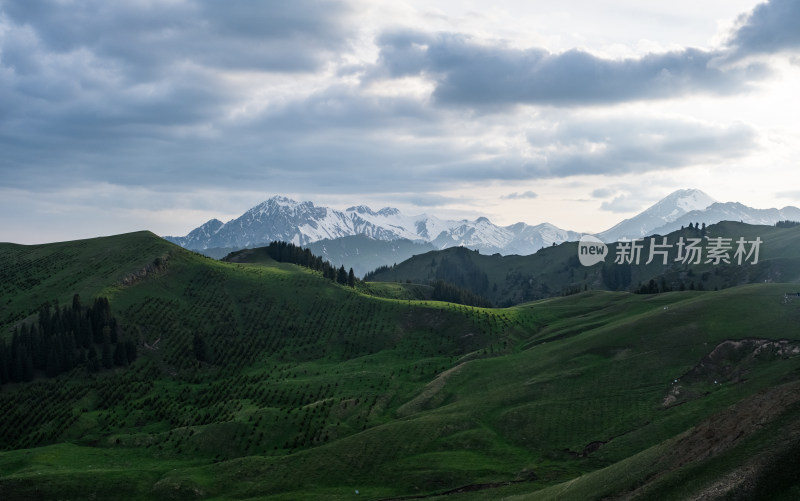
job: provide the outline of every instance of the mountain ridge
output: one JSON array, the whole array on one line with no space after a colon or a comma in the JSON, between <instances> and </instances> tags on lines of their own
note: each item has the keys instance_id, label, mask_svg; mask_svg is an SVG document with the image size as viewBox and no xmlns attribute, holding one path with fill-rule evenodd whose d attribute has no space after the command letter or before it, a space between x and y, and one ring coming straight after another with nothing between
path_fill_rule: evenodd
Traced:
<instances>
[{"instance_id":1,"label":"mountain ridge","mask_svg":"<svg viewBox=\"0 0 800 501\"><path fill-rule=\"evenodd\" d=\"M581 234L544 223L533 226L520 222L505 227L495 225L486 217L479 217L474 220L444 220L429 214L406 216L396 208L386 207L376 211L365 205L352 206L343 211L327 207L317 206L311 201L299 202L284 196L275 196L249 209L239 217L222 224L218 219L209 220L183 237L168 236L164 238L183 247L199 251L211 248L245 248L280 240L300 245L306 245L319 241L361 235L377 240L390 241L404 239L420 244L429 244L440 249L457 246L464 246L484 252L505 254L518 253L530 254L543 247L569 240L577 240Z\"/></svg>"},{"instance_id":2,"label":"mountain ridge","mask_svg":"<svg viewBox=\"0 0 800 501\"><path fill-rule=\"evenodd\" d=\"M377 241L407 240L415 244L441 249L461 246L487 254L516 255L530 255L544 247L580 239L582 233L560 228L548 222L532 225L520 222L505 226L494 225L485 215L475 219L446 220L427 213L411 216L403 214L399 209L387 206L376 211L366 205L353 205L343 211L314 204L310 201L299 202L278 194L251 208L239 217L225 223L213 218L182 237L168 236L164 238L183 247L200 252L216 253L220 249L235 250L262 245L278 240L305 246L321 241L334 242L339 239L359 235ZM780 209L756 209L737 202L719 202L699 189L682 189L673 192L639 213L595 235L606 243L672 232L691 223L711 225L726 220L755 224L772 225L781 220L800 220L800 209L791 205ZM360 254L359 247L346 248L336 244L341 249L342 263L349 267L359 268L359 275L369 270L351 258ZM385 256L382 264L390 264L400 256Z\"/></svg>"},{"instance_id":3,"label":"mountain ridge","mask_svg":"<svg viewBox=\"0 0 800 501\"><path fill-rule=\"evenodd\" d=\"M702 211L716 201L701 190L695 189L682 189L673 192L633 217L626 219L606 230L597 234L600 239L607 243L618 241L622 239L640 238L653 233L655 229L666 225L692 211Z\"/></svg>"}]
</instances>

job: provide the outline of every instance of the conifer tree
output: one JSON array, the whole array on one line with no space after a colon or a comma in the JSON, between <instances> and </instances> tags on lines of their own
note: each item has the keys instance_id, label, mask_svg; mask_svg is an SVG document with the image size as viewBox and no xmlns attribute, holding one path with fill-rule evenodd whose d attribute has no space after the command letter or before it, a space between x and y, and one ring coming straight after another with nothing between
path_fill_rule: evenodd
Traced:
<instances>
[{"instance_id":1,"label":"conifer tree","mask_svg":"<svg viewBox=\"0 0 800 501\"><path fill-rule=\"evenodd\" d=\"M8 356L8 350L6 345L5 340L0 339L0 385L9 382L9 368L10 362Z\"/></svg>"},{"instance_id":2,"label":"conifer tree","mask_svg":"<svg viewBox=\"0 0 800 501\"><path fill-rule=\"evenodd\" d=\"M34 370L32 358L29 353L27 353L25 349L22 358L22 381L29 382L33 380L34 376Z\"/></svg>"},{"instance_id":3,"label":"conifer tree","mask_svg":"<svg viewBox=\"0 0 800 501\"><path fill-rule=\"evenodd\" d=\"M205 362L209 362L208 350L207 346L204 340L200 334L195 333L193 337L193 350L195 357L198 361Z\"/></svg>"},{"instance_id":4,"label":"conifer tree","mask_svg":"<svg viewBox=\"0 0 800 501\"><path fill-rule=\"evenodd\" d=\"M47 377L53 377L59 374L61 370L61 367L58 355L54 346L51 347L48 353L46 365L45 373Z\"/></svg>"},{"instance_id":5,"label":"conifer tree","mask_svg":"<svg viewBox=\"0 0 800 501\"><path fill-rule=\"evenodd\" d=\"M113 356L114 366L124 366L128 364L127 356L125 348L123 343L117 343L115 346Z\"/></svg>"},{"instance_id":6,"label":"conifer tree","mask_svg":"<svg viewBox=\"0 0 800 501\"><path fill-rule=\"evenodd\" d=\"M24 379L24 358L23 349L19 349L14 350L14 356L12 360L10 377L10 381L15 382L22 382Z\"/></svg>"},{"instance_id":7,"label":"conifer tree","mask_svg":"<svg viewBox=\"0 0 800 501\"><path fill-rule=\"evenodd\" d=\"M113 366L113 360L110 342L108 336L104 336L102 345L101 360L102 366L106 369L111 369Z\"/></svg>"},{"instance_id":8,"label":"conifer tree","mask_svg":"<svg viewBox=\"0 0 800 501\"><path fill-rule=\"evenodd\" d=\"M130 340L124 342L126 353L126 357L129 363L131 363L135 361L137 357L137 351L135 343Z\"/></svg>"},{"instance_id":9,"label":"conifer tree","mask_svg":"<svg viewBox=\"0 0 800 501\"><path fill-rule=\"evenodd\" d=\"M94 346L90 346L88 349L87 362L88 366L88 370L93 373L98 372L100 368L100 361L98 360L98 356Z\"/></svg>"}]
</instances>

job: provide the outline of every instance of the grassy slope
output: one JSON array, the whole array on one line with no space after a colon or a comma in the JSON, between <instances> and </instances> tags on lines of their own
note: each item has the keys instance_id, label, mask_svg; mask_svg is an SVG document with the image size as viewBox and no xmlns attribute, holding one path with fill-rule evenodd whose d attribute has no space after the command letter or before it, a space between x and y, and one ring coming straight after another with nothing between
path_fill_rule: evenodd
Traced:
<instances>
[{"instance_id":1,"label":"grassy slope","mask_svg":"<svg viewBox=\"0 0 800 501\"><path fill-rule=\"evenodd\" d=\"M351 498L357 488L366 499L446 491L463 485L518 481L512 485L465 495L471 497L517 496L548 488L537 496L575 488L583 500L632 489L649 479L667 487L681 485L681 471L652 463L675 437L733 404L781 382L798 378L799 359L739 360L740 371L720 369L682 378L723 340L752 337L799 339L800 301L783 301L791 286L769 284L741 287L713 293L688 292L644 296L596 291L499 310L487 310L430 302L373 298L326 281L314 273L290 265L218 263L184 251L145 234L118 237L119 250L97 266L113 279L87 276L76 281L111 295L112 307L130 332L156 350L140 349L140 359L127 370L90 377L77 370L67 377L2 388L0 401L7 452L0 453L0 496L7 500L25 496L81 498L91 491L98 497L183 498L204 497ZM57 290L64 301L73 291L32 285L27 296L3 294L2 300L12 299L19 317L36 308L39 297ZM199 364L191 355L191 335L200 331L214 352L215 364ZM123 277L163 256L169 264L132 285L120 285ZM127 249L153 249L133 262L113 265ZM84 270L78 265L62 266L63 283L74 282ZM675 405L663 406L677 379L683 382ZM85 254L97 255L108 240L83 245ZM730 459L726 471L757 453L752 451Z\"/></svg>"},{"instance_id":2,"label":"grassy slope","mask_svg":"<svg viewBox=\"0 0 800 501\"><path fill-rule=\"evenodd\" d=\"M85 240L28 246L0 242L0 297L4 314L0 315L0 326L6 325L35 312L42 303L57 301L63 304L71 302L73 294L78 293L90 299L110 284L120 283L131 275L143 275L156 258L166 259L174 250L174 246L149 232L137 232L129 234Z\"/></svg>"}]
</instances>

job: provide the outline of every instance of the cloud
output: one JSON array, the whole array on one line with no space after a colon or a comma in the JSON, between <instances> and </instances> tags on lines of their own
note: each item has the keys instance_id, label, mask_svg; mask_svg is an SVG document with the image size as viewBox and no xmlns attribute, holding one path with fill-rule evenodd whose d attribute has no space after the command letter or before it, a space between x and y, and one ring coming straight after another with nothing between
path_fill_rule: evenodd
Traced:
<instances>
[{"instance_id":1,"label":"cloud","mask_svg":"<svg viewBox=\"0 0 800 501\"><path fill-rule=\"evenodd\" d=\"M565 111L531 123L513 111L477 121L469 108L437 107L436 102L484 102L600 103L692 89L739 88L732 74L708 66L710 53L689 50L620 61L606 60L577 50L555 55L542 49L513 50L499 42L481 44L465 35L395 31L379 36L379 64L367 70L360 82L348 76L315 81L307 87L298 84L304 71L322 71L328 57L348 51L351 35L348 21L354 9L343 2L291 3L209 2L128 2L27 0L3 2L0 23L0 150L0 174L8 187L57 186L85 179L141 187L173 182L186 187L227 185L236 190L262 182L272 193L302 185L309 191L324 192L345 189L417 190L421 181L431 190L456 183L536 179L591 174L611 175L680 167L699 162L738 158L755 148L755 131L743 125L708 125L676 119L590 118ZM380 95L369 89L383 78L419 74L435 80L434 102L415 95ZM497 136L517 135L522 147L497 146ZM257 83L242 84L253 73L269 76L265 90ZM283 91L273 96L270 84ZM280 80L285 72L301 72Z\"/></svg>"},{"instance_id":2,"label":"cloud","mask_svg":"<svg viewBox=\"0 0 800 501\"><path fill-rule=\"evenodd\" d=\"M693 94L726 95L746 90L751 80L767 75L765 67L754 63L744 68L721 68L714 63L721 53L690 48L664 53L652 53L642 57L619 60L605 59L577 49L555 54L541 48L517 49L501 43L481 41L464 34L452 33L427 34L416 31L398 31L382 35L377 41L381 51L378 63L367 78L395 78L422 74L436 83L433 98L440 104L479 107L524 104L539 104L551 106L571 106L608 104L647 99L661 99Z\"/></svg>"},{"instance_id":3,"label":"cloud","mask_svg":"<svg viewBox=\"0 0 800 501\"><path fill-rule=\"evenodd\" d=\"M46 144L28 144L31 150L58 149L58 155L75 150L97 150L93 143L134 142L155 137L168 141L213 136L232 115L265 92L253 83L267 75L310 75L347 53L353 29L347 24L352 9L343 1L251 2L240 0L222 3L205 1L153 2L83 0L75 2L39 0L12 0L0 4L0 103L5 111L0 121L0 144L24 148L33 136Z\"/></svg>"},{"instance_id":4,"label":"cloud","mask_svg":"<svg viewBox=\"0 0 800 501\"><path fill-rule=\"evenodd\" d=\"M254 130L249 130L250 145L238 139L237 117L263 90L251 82L297 80L319 71L349 51L352 8L343 1L251 2L240 0L224 3L200 1L163 2L10 0L0 4L0 146L0 175L5 186L63 185L84 180L101 180L115 184L150 185L167 182L216 185L227 162L255 165L253 146L264 142L252 140ZM230 150L233 145L252 148L249 153Z\"/></svg>"},{"instance_id":5,"label":"cloud","mask_svg":"<svg viewBox=\"0 0 800 501\"><path fill-rule=\"evenodd\" d=\"M519 192L514 192L507 195L501 196L502 199L512 200L517 199L533 199L538 197L538 194L532 191L526 191L521 193Z\"/></svg>"},{"instance_id":6,"label":"cloud","mask_svg":"<svg viewBox=\"0 0 800 501\"><path fill-rule=\"evenodd\" d=\"M596 189L591 192L591 196L594 198L607 198L614 194L614 190L613 190L606 188L600 188Z\"/></svg>"},{"instance_id":7,"label":"cloud","mask_svg":"<svg viewBox=\"0 0 800 501\"><path fill-rule=\"evenodd\" d=\"M382 34L376 42L381 51L378 63L368 74L368 78L395 78L413 75L423 75L436 85L432 96L439 105L467 106L479 109L525 104L565 107L614 104L632 101L665 99L691 95L729 95L749 91L753 83L766 79L771 73L767 64L756 61L735 65L727 64L746 55L776 53L800 48L800 3L795 0L771 0L756 6L750 13L740 16L736 27L723 47L707 50L687 48L623 59L607 59L576 48L558 54L539 47L523 49L512 47L502 40L484 40L462 33L429 33L412 30L398 30Z\"/></svg>"},{"instance_id":8,"label":"cloud","mask_svg":"<svg viewBox=\"0 0 800 501\"><path fill-rule=\"evenodd\" d=\"M269 71L309 71L319 68L347 45L348 20L352 10L346 2L335 0L320 1L298 0L290 2L252 2L245 0L233 0L222 3L208 0L190 0L179 2L154 2L87 0L76 2L63 2L52 0L10 0L3 3L3 10L13 23L31 28L47 50L57 53L68 53L84 49L117 64L131 80L152 76L153 71L170 71L173 65L190 62L201 66Z\"/></svg>"},{"instance_id":9,"label":"cloud","mask_svg":"<svg viewBox=\"0 0 800 501\"><path fill-rule=\"evenodd\" d=\"M179 185L184 188L225 186L237 190L259 185L272 192L305 191L314 193L396 191L437 190L457 184L480 184L489 181L519 181L586 174L616 174L683 167L694 162L736 158L754 149L756 132L743 125L720 126L660 117L590 117L562 110L531 121L513 111L476 120L469 110L437 107L427 100L408 95L386 96L366 91L367 82L329 82L315 90L300 89L252 108L228 75L194 64L174 66L171 71L144 81L127 81L108 58L73 44L69 51L56 51L30 27L10 24L5 31L0 44L20 46L18 53L31 64L26 74L0 63L0 104L10 104L0 122L0 172L7 187L62 186L83 179L100 180L115 185L138 186ZM496 136L518 136L521 148L499 147Z\"/></svg>"},{"instance_id":10,"label":"cloud","mask_svg":"<svg viewBox=\"0 0 800 501\"><path fill-rule=\"evenodd\" d=\"M541 163L539 168L543 176L560 177L589 174L614 175L678 168L701 163L716 163L746 155L755 149L757 134L753 128L744 124L721 126L679 119L655 119L651 117L624 118L614 119L576 119L565 121L556 128L554 138L546 138L545 144L539 136L529 136L530 143L546 151L551 150L554 142L560 146Z\"/></svg>"},{"instance_id":11,"label":"cloud","mask_svg":"<svg viewBox=\"0 0 800 501\"><path fill-rule=\"evenodd\" d=\"M409 194L408 196L392 197L401 201L406 202L419 207L440 207L457 203L464 203L469 202L469 199L449 197L433 193L422 193L418 194Z\"/></svg>"},{"instance_id":12,"label":"cloud","mask_svg":"<svg viewBox=\"0 0 800 501\"><path fill-rule=\"evenodd\" d=\"M600 210L618 213L626 213L640 210L642 206L640 201L636 200L624 195L616 196L611 202L603 202L601 205Z\"/></svg>"},{"instance_id":13,"label":"cloud","mask_svg":"<svg viewBox=\"0 0 800 501\"><path fill-rule=\"evenodd\" d=\"M776 197L785 199L789 199L798 205L800 205L800 190L790 190L788 191L782 191L775 194Z\"/></svg>"},{"instance_id":14,"label":"cloud","mask_svg":"<svg viewBox=\"0 0 800 501\"><path fill-rule=\"evenodd\" d=\"M643 115L637 117L608 115L603 118L589 117L579 113L572 115L560 115L560 122L547 128L533 125L527 135L529 150L525 155L508 152L491 155L476 155L474 161L442 166L435 170L435 175L479 182L489 180L520 181L588 175L616 176L682 168L693 165L706 164L716 165L748 155L758 148L756 129L744 124L719 125L675 118L662 118Z\"/></svg>"},{"instance_id":15,"label":"cloud","mask_svg":"<svg viewBox=\"0 0 800 501\"><path fill-rule=\"evenodd\" d=\"M728 42L733 49L736 56L773 53L800 48L800 3L795 0L772 0L758 5L749 13L739 17L737 27Z\"/></svg>"}]
</instances>

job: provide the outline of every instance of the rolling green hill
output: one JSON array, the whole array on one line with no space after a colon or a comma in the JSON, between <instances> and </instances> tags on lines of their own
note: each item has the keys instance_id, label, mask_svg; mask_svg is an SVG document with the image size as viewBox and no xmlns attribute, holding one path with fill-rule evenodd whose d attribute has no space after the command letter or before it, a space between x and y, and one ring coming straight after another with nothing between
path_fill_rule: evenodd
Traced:
<instances>
[{"instance_id":1,"label":"rolling green hill","mask_svg":"<svg viewBox=\"0 0 800 501\"><path fill-rule=\"evenodd\" d=\"M7 341L15 325L34 323L43 303L67 304L74 294L108 297L122 337L136 340L139 356L131 365L93 373L80 366L51 379L40 373L33 381L0 386L0 499L378 499L426 496L439 499L682 499L710 492L733 499L790 499L794 494L800 411L800 301L794 284L764 283L732 287L719 291L680 291L644 295L596 290L499 309L484 309L411 298L417 289L391 284L374 286L384 296L407 294L403 300L377 296L331 282L313 271L255 256L250 263L219 262L184 250L146 232L41 246L0 245L2 284L0 328ZM787 259L780 272L789 279L796 233L774 233L764 259ZM548 260L566 249L545 249Z\"/></svg>"},{"instance_id":2,"label":"rolling green hill","mask_svg":"<svg viewBox=\"0 0 800 501\"><path fill-rule=\"evenodd\" d=\"M610 244L606 261L586 268L578 260L578 243L570 242L543 249L530 256L485 255L460 247L420 254L394 266L379 268L364 278L373 282L397 282L427 284L440 278L486 297L496 305L507 306L524 302L588 290L613 290L634 291L654 280L655 285L673 290L697 288L712 290L750 283L769 282L800 282L800 227L781 228L751 225L729 221L712 225L704 230L686 228L666 235L668 244L673 244L666 267L658 254L648 266L649 239L645 242L640 262L618 266L614 264L619 244ZM696 265L674 262L678 252L675 245L682 238L703 238L702 262ZM730 263L705 263L709 242L705 237L731 238ZM739 266L733 258L736 248L736 241L741 237L748 241L761 238L759 263L743 260L747 265Z\"/></svg>"}]
</instances>

